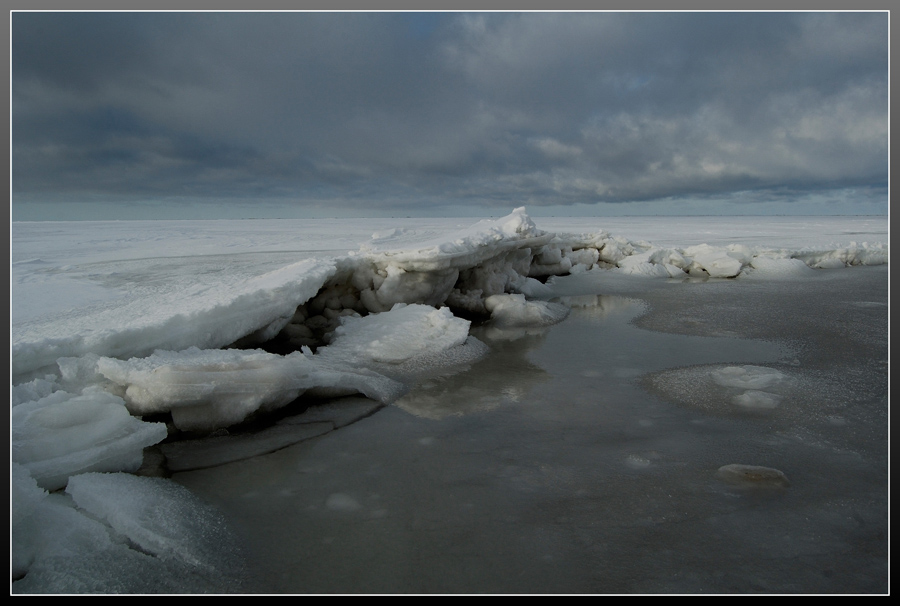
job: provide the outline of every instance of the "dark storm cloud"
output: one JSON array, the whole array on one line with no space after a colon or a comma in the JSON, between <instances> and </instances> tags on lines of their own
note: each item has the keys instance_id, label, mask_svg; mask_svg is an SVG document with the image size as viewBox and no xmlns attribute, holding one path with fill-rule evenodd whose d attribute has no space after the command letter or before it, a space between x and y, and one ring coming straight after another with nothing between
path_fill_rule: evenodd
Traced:
<instances>
[{"instance_id":1,"label":"dark storm cloud","mask_svg":"<svg viewBox=\"0 0 900 606\"><path fill-rule=\"evenodd\" d=\"M596 13L592 14L202 13L15 13L12 30L13 197L39 193L153 196L274 197L341 201L348 204L444 202L558 204L625 201L728 194L737 191L825 191L851 187L884 188L887 182L887 13Z\"/></svg>"}]
</instances>

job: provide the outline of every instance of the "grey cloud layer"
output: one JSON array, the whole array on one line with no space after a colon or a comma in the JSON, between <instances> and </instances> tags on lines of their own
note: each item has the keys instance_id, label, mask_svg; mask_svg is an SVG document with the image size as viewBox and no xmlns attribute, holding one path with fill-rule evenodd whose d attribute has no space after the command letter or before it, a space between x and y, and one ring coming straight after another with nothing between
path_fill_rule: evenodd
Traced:
<instances>
[{"instance_id":1,"label":"grey cloud layer","mask_svg":"<svg viewBox=\"0 0 900 606\"><path fill-rule=\"evenodd\" d=\"M740 190L819 191L850 187L887 187L888 33L886 13L432 14L203 14L15 13L12 31L13 196L48 194L148 196L276 197L403 204L429 200L542 204L606 202L724 194Z\"/></svg>"}]
</instances>

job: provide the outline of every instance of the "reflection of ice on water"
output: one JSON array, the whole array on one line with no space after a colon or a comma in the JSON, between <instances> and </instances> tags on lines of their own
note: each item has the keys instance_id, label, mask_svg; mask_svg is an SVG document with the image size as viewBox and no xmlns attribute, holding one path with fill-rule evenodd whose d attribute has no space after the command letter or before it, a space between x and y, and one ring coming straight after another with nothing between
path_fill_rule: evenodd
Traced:
<instances>
[{"instance_id":1,"label":"reflection of ice on water","mask_svg":"<svg viewBox=\"0 0 900 606\"><path fill-rule=\"evenodd\" d=\"M600 319L616 313L623 313L636 307L644 308L644 303L639 300L620 296L595 294L585 294L559 297L553 300L573 308L577 308L588 313L590 317Z\"/></svg>"},{"instance_id":2,"label":"reflection of ice on water","mask_svg":"<svg viewBox=\"0 0 900 606\"><path fill-rule=\"evenodd\" d=\"M547 328L522 329L516 328L500 329L489 324L472 330L473 335L487 344L491 349L491 353L464 372L423 382L393 404L409 413L423 418L440 419L492 410L509 403L518 402L527 394L533 385L547 379L547 372L527 361L526 353L539 345Z\"/></svg>"},{"instance_id":3,"label":"reflection of ice on water","mask_svg":"<svg viewBox=\"0 0 900 606\"><path fill-rule=\"evenodd\" d=\"M463 373L422 383L394 404L419 417L436 419L489 411L507 404L522 401L536 384L548 379L547 371L528 360L528 353L541 347L548 333L553 329L553 325L537 326L511 326L506 322L491 321L472 330L472 334L492 348L490 355ZM558 297L552 301L554 305L572 308L582 320L603 321L620 316L631 317L644 309L644 304L639 300L616 296L593 294ZM637 368L625 366L604 369L621 378L632 378L644 372ZM592 370L583 371L584 376L591 376Z\"/></svg>"}]
</instances>

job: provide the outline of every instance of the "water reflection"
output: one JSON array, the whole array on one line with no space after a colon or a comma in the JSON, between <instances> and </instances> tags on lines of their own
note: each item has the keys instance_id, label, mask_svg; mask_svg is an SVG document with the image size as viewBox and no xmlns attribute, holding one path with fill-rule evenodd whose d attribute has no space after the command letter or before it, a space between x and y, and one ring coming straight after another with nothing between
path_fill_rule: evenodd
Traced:
<instances>
[{"instance_id":1,"label":"water reflection","mask_svg":"<svg viewBox=\"0 0 900 606\"><path fill-rule=\"evenodd\" d=\"M561 303L573 309L583 310L582 316L595 319L603 319L612 314L640 311L644 310L644 303L638 300L619 296L595 294L584 294L558 297L552 300Z\"/></svg>"},{"instance_id":2,"label":"water reflection","mask_svg":"<svg viewBox=\"0 0 900 606\"><path fill-rule=\"evenodd\" d=\"M527 359L528 352L538 348L544 340L549 327L535 328L502 328L486 325L472 329L471 334L491 347L491 353L466 371L452 376L436 378L419 384L410 392L395 402L396 406L416 416L436 420L492 410L505 404L517 402L535 386L549 379L547 372Z\"/></svg>"},{"instance_id":3,"label":"water reflection","mask_svg":"<svg viewBox=\"0 0 900 606\"><path fill-rule=\"evenodd\" d=\"M539 384L549 380L550 376L545 368L529 360L529 353L542 349L548 335L557 326L541 326L527 327L500 325L489 322L471 329L470 334L491 347L491 354L464 372L423 382L394 404L400 408L419 417L437 420L493 410L507 404L519 402ZM646 309L641 301L624 297L594 294L584 294L559 297L552 300L575 310L581 319L602 321L611 316L626 315L630 318ZM619 375L630 377L640 372L632 371ZM591 371L585 371L585 376L591 376ZM568 358L567 354L557 357Z\"/></svg>"}]
</instances>

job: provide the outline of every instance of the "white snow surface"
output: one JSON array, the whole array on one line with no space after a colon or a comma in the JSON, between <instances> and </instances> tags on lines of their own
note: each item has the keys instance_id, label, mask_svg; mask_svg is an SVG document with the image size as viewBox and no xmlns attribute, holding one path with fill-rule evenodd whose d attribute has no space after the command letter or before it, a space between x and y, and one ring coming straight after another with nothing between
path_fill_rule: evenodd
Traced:
<instances>
[{"instance_id":1,"label":"white snow surface","mask_svg":"<svg viewBox=\"0 0 900 606\"><path fill-rule=\"evenodd\" d=\"M541 220L543 230L520 208L500 219L470 222L453 219L235 221L37 222L11 223L11 432L13 528L13 570L15 591L114 591L116 585L86 580L115 560L118 578L148 559L172 566L168 553L195 559L176 563L195 571L204 561L178 542L183 528L156 529L141 504L167 484L128 475L140 465L142 448L166 439L166 425L141 420L144 415L167 412L180 430L211 431L285 405L302 394L341 395L356 393L391 403L419 379L465 366L490 353L486 345L469 336L469 317L481 315L500 329L547 325L565 319L569 308L548 299L561 295L537 279L578 272L611 272L625 279L689 280L706 279L800 280L813 271L889 262L886 217L557 218ZM724 369L714 380L738 391L734 404L755 408L777 407L780 396L770 391L784 378L750 366ZM149 573L147 584L166 589L170 568ZM296 351L272 354L259 348L273 339ZM66 487L71 497L45 492ZM122 547L129 541L145 553Z\"/></svg>"}]
</instances>

